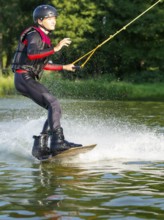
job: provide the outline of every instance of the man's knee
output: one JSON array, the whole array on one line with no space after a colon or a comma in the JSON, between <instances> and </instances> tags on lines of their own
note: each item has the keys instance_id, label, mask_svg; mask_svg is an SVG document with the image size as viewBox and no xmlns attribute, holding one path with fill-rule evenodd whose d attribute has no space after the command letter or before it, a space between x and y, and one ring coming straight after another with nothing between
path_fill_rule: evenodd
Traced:
<instances>
[{"instance_id":1,"label":"man's knee","mask_svg":"<svg viewBox=\"0 0 164 220\"><path fill-rule=\"evenodd\" d=\"M56 99L58 98L56 98L52 95L48 93L44 93L43 95L45 103L46 103L48 109L50 106L53 110L54 108L56 112L57 111L61 113L61 109L59 101Z\"/></svg>"}]
</instances>

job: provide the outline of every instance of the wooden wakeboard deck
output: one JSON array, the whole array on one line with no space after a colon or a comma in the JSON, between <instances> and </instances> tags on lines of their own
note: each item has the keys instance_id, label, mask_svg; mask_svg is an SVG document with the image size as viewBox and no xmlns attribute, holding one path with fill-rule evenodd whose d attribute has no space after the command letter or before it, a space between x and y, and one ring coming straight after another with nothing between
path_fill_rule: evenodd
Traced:
<instances>
[{"instance_id":1,"label":"wooden wakeboard deck","mask_svg":"<svg viewBox=\"0 0 164 220\"><path fill-rule=\"evenodd\" d=\"M93 145L83 146L79 147L71 148L60 153L45 160L41 160L44 161L52 161L58 159L62 159L75 156L82 153L86 153L90 151L96 147L96 144L91 144Z\"/></svg>"}]
</instances>

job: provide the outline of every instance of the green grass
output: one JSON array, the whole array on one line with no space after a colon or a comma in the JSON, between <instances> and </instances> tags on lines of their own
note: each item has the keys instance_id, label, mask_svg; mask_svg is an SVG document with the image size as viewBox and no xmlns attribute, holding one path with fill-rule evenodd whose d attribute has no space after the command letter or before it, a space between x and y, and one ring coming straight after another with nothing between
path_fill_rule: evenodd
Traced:
<instances>
[{"instance_id":1,"label":"green grass","mask_svg":"<svg viewBox=\"0 0 164 220\"><path fill-rule=\"evenodd\" d=\"M153 84L148 83L150 84L145 84L133 85L133 90L132 94L129 95L129 99L136 100L142 100L159 101L164 101L164 83L151 83Z\"/></svg>"},{"instance_id":2,"label":"green grass","mask_svg":"<svg viewBox=\"0 0 164 220\"><path fill-rule=\"evenodd\" d=\"M109 82L106 80L101 79L99 80L81 80L75 81L63 80L59 77L57 80L53 74L45 74L42 80L42 82L56 97L66 99L64 98L73 99L77 99L100 100L132 100L159 101L164 101L164 83L135 84L124 82L117 82L115 81ZM14 87L14 83L13 74L9 75L11 76L5 77L0 74L0 96L2 97L10 95L14 95L17 94Z\"/></svg>"},{"instance_id":3,"label":"green grass","mask_svg":"<svg viewBox=\"0 0 164 220\"><path fill-rule=\"evenodd\" d=\"M124 82L117 82L115 81L109 82L105 80L82 80L73 82L68 80L54 79L54 75L51 75L47 76L43 78L43 83L50 89L53 94L60 98L84 99L105 100L136 100L159 101L164 101L164 83L135 84Z\"/></svg>"},{"instance_id":4,"label":"green grass","mask_svg":"<svg viewBox=\"0 0 164 220\"><path fill-rule=\"evenodd\" d=\"M96 81L88 80L82 81L72 82L65 80L64 81L60 80L59 81L55 81L51 82L51 84L48 83L47 85L50 90L59 97L62 98L83 99L107 100L109 99L114 100L121 100L126 98L129 92L130 93L131 91L131 87L126 87L128 86L124 83L117 83L113 82L109 83L104 82L104 83Z\"/></svg>"},{"instance_id":5,"label":"green grass","mask_svg":"<svg viewBox=\"0 0 164 220\"><path fill-rule=\"evenodd\" d=\"M14 83L14 79L13 74L11 75L5 77L5 76L0 75L0 97L7 96L7 95L11 95L15 94Z\"/></svg>"}]
</instances>

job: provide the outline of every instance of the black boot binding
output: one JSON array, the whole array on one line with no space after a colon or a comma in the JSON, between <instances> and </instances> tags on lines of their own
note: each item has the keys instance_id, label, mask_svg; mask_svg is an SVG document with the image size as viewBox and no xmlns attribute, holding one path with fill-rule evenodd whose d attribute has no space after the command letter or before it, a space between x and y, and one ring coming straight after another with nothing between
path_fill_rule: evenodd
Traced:
<instances>
[{"instance_id":1,"label":"black boot binding","mask_svg":"<svg viewBox=\"0 0 164 220\"><path fill-rule=\"evenodd\" d=\"M59 128L55 129L56 130L52 132L51 137L50 147L50 151L52 155L53 156L54 156L61 152L65 150L68 150L70 148L83 146L80 144L76 144L66 141L64 137L63 130L60 126Z\"/></svg>"},{"instance_id":2,"label":"black boot binding","mask_svg":"<svg viewBox=\"0 0 164 220\"><path fill-rule=\"evenodd\" d=\"M48 138L49 136L46 132L44 135L42 132L40 136L33 136L34 140L34 143L32 151L32 155L38 159L40 160L47 159L50 155L50 149L48 147Z\"/></svg>"}]
</instances>

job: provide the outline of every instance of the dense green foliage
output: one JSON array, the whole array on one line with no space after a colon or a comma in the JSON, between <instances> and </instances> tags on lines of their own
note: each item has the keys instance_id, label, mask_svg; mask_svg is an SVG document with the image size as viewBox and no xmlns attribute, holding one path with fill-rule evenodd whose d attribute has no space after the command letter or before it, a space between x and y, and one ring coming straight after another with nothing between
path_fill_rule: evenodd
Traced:
<instances>
[{"instance_id":1,"label":"dense green foliage","mask_svg":"<svg viewBox=\"0 0 164 220\"><path fill-rule=\"evenodd\" d=\"M60 79L58 75L54 76L53 74L43 76L42 81L52 93L56 96L60 98L82 99L101 100L134 100L157 101L164 101L164 83L159 83L149 84L151 83L143 84L134 84L127 82L117 81L113 81L112 79L100 77L99 79L79 80L73 81Z\"/></svg>"},{"instance_id":2,"label":"dense green foliage","mask_svg":"<svg viewBox=\"0 0 164 220\"><path fill-rule=\"evenodd\" d=\"M39 0L12 0L8 1L0 0L1 5L0 12L1 16L0 29L0 58L1 60L0 65L4 68L9 68L11 63L12 58L19 36L23 29L30 25L33 25L32 16L32 12L38 4L52 4L58 9L59 17L58 15L56 30L51 36L55 45L61 39L69 36L72 40L72 44L69 48L65 48L51 59L56 63L69 63L74 61L78 58L94 48L125 25L153 4L156 2L153 0L147 0L143 1L137 0L121 0L117 1L111 0L82 0L78 1L74 0L51 0L47 1ZM63 74L64 77L73 79L78 78L82 79L87 78L94 78L101 77L106 74L116 79L138 83L145 82L164 82L164 61L163 63L164 52L163 48L164 44L164 22L163 3L160 3L156 6L121 33L97 50L93 56L82 71L72 77L67 73Z\"/></svg>"},{"instance_id":3,"label":"dense green foliage","mask_svg":"<svg viewBox=\"0 0 164 220\"><path fill-rule=\"evenodd\" d=\"M0 97L3 97L8 95L12 95L16 94L16 92L14 86L13 79L13 75L5 76L0 75Z\"/></svg>"},{"instance_id":4,"label":"dense green foliage","mask_svg":"<svg viewBox=\"0 0 164 220\"><path fill-rule=\"evenodd\" d=\"M116 81L112 81L114 80L107 77L101 77L97 79L71 81L66 79L61 79L60 75L56 74L45 75L43 75L42 82L56 97L64 99L77 99L100 100L135 100L158 101L164 101L164 83L146 84L138 84ZM20 94L15 90L14 85L13 74L8 76L0 76L0 97L18 95L16 94Z\"/></svg>"}]
</instances>

